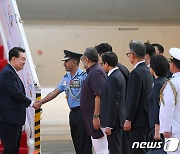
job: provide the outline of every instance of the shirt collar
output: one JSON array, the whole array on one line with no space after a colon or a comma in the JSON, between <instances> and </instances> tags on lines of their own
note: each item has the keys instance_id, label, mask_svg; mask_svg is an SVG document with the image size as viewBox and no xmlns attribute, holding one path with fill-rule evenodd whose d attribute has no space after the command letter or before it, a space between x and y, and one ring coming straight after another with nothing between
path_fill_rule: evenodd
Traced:
<instances>
[{"instance_id":1,"label":"shirt collar","mask_svg":"<svg viewBox=\"0 0 180 154\"><path fill-rule=\"evenodd\" d=\"M87 68L86 72L89 73L91 69L92 69L97 65L99 64L97 63L94 64L88 68Z\"/></svg>"},{"instance_id":2,"label":"shirt collar","mask_svg":"<svg viewBox=\"0 0 180 154\"><path fill-rule=\"evenodd\" d=\"M74 78L83 72L80 68L78 68L75 74L72 78L73 79Z\"/></svg>"},{"instance_id":3,"label":"shirt collar","mask_svg":"<svg viewBox=\"0 0 180 154\"><path fill-rule=\"evenodd\" d=\"M180 72L177 72L173 74L172 77L175 77L180 76Z\"/></svg>"},{"instance_id":4,"label":"shirt collar","mask_svg":"<svg viewBox=\"0 0 180 154\"><path fill-rule=\"evenodd\" d=\"M134 69L141 63L145 62L145 60L141 60L143 61L139 61L139 62L135 64Z\"/></svg>"},{"instance_id":5,"label":"shirt collar","mask_svg":"<svg viewBox=\"0 0 180 154\"><path fill-rule=\"evenodd\" d=\"M9 63L9 64L14 70L17 74L18 74L15 68Z\"/></svg>"},{"instance_id":6,"label":"shirt collar","mask_svg":"<svg viewBox=\"0 0 180 154\"><path fill-rule=\"evenodd\" d=\"M117 69L118 69L117 65L116 67L112 69L108 72L108 76L109 76Z\"/></svg>"}]
</instances>

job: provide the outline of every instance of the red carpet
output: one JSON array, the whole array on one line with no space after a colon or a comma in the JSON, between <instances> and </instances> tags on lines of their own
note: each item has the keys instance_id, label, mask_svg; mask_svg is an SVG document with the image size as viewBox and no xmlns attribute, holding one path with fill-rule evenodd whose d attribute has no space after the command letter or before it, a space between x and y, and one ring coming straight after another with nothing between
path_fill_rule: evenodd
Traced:
<instances>
[{"instance_id":1,"label":"red carpet","mask_svg":"<svg viewBox=\"0 0 180 154\"><path fill-rule=\"evenodd\" d=\"M4 48L1 44L0 46L0 71L1 71L3 67L7 64L7 60L5 59L4 58Z\"/></svg>"},{"instance_id":2,"label":"red carpet","mask_svg":"<svg viewBox=\"0 0 180 154\"><path fill-rule=\"evenodd\" d=\"M25 132L22 132L22 136L20 146L19 154L28 154L27 140L27 136ZM0 144L0 154L3 150L3 146L4 145Z\"/></svg>"}]
</instances>

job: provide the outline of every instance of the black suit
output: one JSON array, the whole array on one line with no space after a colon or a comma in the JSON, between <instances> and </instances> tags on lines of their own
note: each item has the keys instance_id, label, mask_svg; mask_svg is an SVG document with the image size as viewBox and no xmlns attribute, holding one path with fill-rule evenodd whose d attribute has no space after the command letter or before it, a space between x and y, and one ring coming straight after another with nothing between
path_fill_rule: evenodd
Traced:
<instances>
[{"instance_id":1,"label":"black suit","mask_svg":"<svg viewBox=\"0 0 180 154\"><path fill-rule=\"evenodd\" d=\"M155 79L154 86L151 91L148 97L148 112L149 118L150 134L150 141L154 141L155 129L155 124L159 124L159 117L160 103L159 105L160 101L160 91L162 87L167 80L167 78L165 77L157 77L159 78ZM154 152L154 153L163 154L163 153L166 154L166 152L165 152L161 149L152 149L150 150ZM165 139L164 138L162 134L160 134L161 136L161 141Z\"/></svg>"},{"instance_id":2,"label":"black suit","mask_svg":"<svg viewBox=\"0 0 180 154\"><path fill-rule=\"evenodd\" d=\"M129 79L130 72L129 71L125 66L120 63L119 62L117 66L123 75L125 79L126 83L126 85Z\"/></svg>"},{"instance_id":3,"label":"black suit","mask_svg":"<svg viewBox=\"0 0 180 154\"><path fill-rule=\"evenodd\" d=\"M3 154L16 154L18 153L21 136L22 126L25 122L26 114L26 107L27 107L31 104L31 100L30 99L26 97L25 90L23 84L21 80L16 72L10 64L7 64L5 68L0 72L0 137L4 146L4 150Z\"/></svg>"},{"instance_id":4,"label":"black suit","mask_svg":"<svg viewBox=\"0 0 180 154\"><path fill-rule=\"evenodd\" d=\"M126 103L127 106L126 119L127 120L131 121L131 123L130 138L131 144L136 141L146 141L146 135L148 128L148 96L152 88L153 79L149 71L149 69L146 65L145 62L141 62L130 74L130 78L128 82L127 92ZM132 154L145 154L145 150L143 149L131 149Z\"/></svg>"},{"instance_id":5,"label":"black suit","mask_svg":"<svg viewBox=\"0 0 180 154\"><path fill-rule=\"evenodd\" d=\"M122 137L123 140L122 145L122 153L125 154L130 154L130 146L129 143L130 145L129 141L130 143L129 138L129 132L123 130ZM123 75L125 79L126 83L126 87L129 79L129 77L130 73L128 69L123 65L120 63L119 62L117 66ZM126 104L125 107L126 109ZM126 90L127 92L127 89Z\"/></svg>"},{"instance_id":6,"label":"black suit","mask_svg":"<svg viewBox=\"0 0 180 154\"><path fill-rule=\"evenodd\" d=\"M102 90L101 99L100 111L100 115L101 127L105 128L107 127L114 128L111 130L111 134L112 135L108 136L108 140L109 150L111 154L122 154L122 127L124 123L125 117L125 99L126 85L124 77L122 73L117 69L113 71L108 78Z\"/></svg>"}]
</instances>

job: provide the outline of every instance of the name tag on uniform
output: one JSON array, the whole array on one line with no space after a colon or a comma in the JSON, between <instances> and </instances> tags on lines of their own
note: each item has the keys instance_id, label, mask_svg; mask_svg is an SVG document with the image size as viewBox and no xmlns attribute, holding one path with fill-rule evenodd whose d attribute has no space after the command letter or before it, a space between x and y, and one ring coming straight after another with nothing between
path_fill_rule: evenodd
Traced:
<instances>
[{"instance_id":1,"label":"name tag on uniform","mask_svg":"<svg viewBox=\"0 0 180 154\"><path fill-rule=\"evenodd\" d=\"M80 80L78 79L73 79L75 80L71 80L70 83L70 87L73 88L80 88Z\"/></svg>"}]
</instances>

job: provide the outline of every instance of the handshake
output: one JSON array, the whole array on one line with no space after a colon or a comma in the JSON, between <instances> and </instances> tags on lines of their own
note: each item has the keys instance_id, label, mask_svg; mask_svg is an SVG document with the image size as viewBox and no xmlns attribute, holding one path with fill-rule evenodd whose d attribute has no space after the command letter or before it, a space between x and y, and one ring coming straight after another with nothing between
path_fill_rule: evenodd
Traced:
<instances>
[{"instance_id":1,"label":"handshake","mask_svg":"<svg viewBox=\"0 0 180 154\"><path fill-rule=\"evenodd\" d=\"M32 106L35 110L39 110L42 105L42 102L39 100L35 100L37 101L34 101Z\"/></svg>"}]
</instances>

